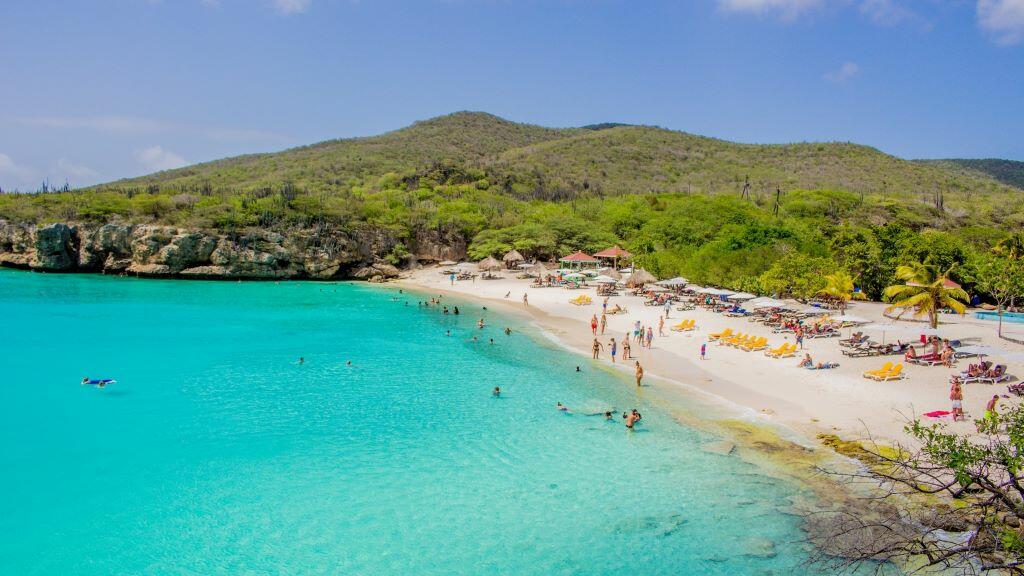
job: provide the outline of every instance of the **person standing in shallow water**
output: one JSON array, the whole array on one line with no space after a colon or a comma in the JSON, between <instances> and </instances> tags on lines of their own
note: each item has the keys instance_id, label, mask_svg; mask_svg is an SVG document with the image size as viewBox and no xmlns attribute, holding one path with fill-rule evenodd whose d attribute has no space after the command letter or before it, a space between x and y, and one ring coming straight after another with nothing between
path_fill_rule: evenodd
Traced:
<instances>
[{"instance_id":1,"label":"person standing in shallow water","mask_svg":"<svg viewBox=\"0 0 1024 576\"><path fill-rule=\"evenodd\" d=\"M610 342L610 352L612 364L616 362L617 348L617 343L613 337Z\"/></svg>"},{"instance_id":2,"label":"person standing in shallow water","mask_svg":"<svg viewBox=\"0 0 1024 576\"><path fill-rule=\"evenodd\" d=\"M638 387L642 386L642 380L644 376L644 370L639 361L636 361L635 366L635 370L636 384Z\"/></svg>"},{"instance_id":3,"label":"person standing in shallow water","mask_svg":"<svg viewBox=\"0 0 1024 576\"><path fill-rule=\"evenodd\" d=\"M607 318L605 313L603 312L601 316L600 323L600 327L601 335L604 335L607 325Z\"/></svg>"},{"instance_id":4,"label":"person standing in shallow water","mask_svg":"<svg viewBox=\"0 0 1024 576\"><path fill-rule=\"evenodd\" d=\"M593 359L598 359L600 351L603 349L603 345L595 338L594 338L592 346Z\"/></svg>"},{"instance_id":5,"label":"person standing in shallow water","mask_svg":"<svg viewBox=\"0 0 1024 576\"><path fill-rule=\"evenodd\" d=\"M663 316L662 316L660 317L659 318L659 327L658 325L659 336L664 337L664 328L665 320Z\"/></svg>"},{"instance_id":6,"label":"person standing in shallow water","mask_svg":"<svg viewBox=\"0 0 1024 576\"><path fill-rule=\"evenodd\" d=\"M529 306L528 299L528 297L526 293L524 293L522 299L524 306Z\"/></svg>"},{"instance_id":7,"label":"person standing in shallow water","mask_svg":"<svg viewBox=\"0 0 1024 576\"><path fill-rule=\"evenodd\" d=\"M627 333L625 338L622 340L623 356L623 361L626 361L630 359L631 347L630 348L629 334Z\"/></svg>"}]
</instances>

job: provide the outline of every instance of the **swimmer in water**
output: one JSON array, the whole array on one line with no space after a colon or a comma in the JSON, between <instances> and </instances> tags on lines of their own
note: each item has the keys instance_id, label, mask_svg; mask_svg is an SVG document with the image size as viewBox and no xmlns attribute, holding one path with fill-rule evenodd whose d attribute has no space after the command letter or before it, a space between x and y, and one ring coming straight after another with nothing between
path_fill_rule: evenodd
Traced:
<instances>
[{"instance_id":1,"label":"swimmer in water","mask_svg":"<svg viewBox=\"0 0 1024 576\"><path fill-rule=\"evenodd\" d=\"M351 367L353 365L351 360L348 360L345 365Z\"/></svg>"},{"instance_id":2,"label":"swimmer in water","mask_svg":"<svg viewBox=\"0 0 1024 576\"><path fill-rule=\"evenodd\" d=\"M634 427L634 426L640 419L635 412L629 413L624 412L622 416L625 422L626 427L631 431Z\"/></svg>"},{"instance_id":3,"label":"swimmer in water","mask_svg":"<svg viewBox=\"0 0 1024 576\"><path fill-rule=\"evenodd\" d=\"M300 357L298 361L299 364L303 364L304 362L304 357Z\"/></svg>"},{"instance_id":4,"label":"swimmer in water","mask_svg":"<svg viewBox=\"0 0 1024 576\"><path fill-rule=\"evenodd\" d=\"M576 366L576 367L575 371L577 372L581 372L580 366Z\"/></svg>"},{"instance_id":5,"label":"swimmer in water","mask_svg":"<svg viewBox=\"0 0 1024 576\"><path fill-rule=\"evenodd\" d=\"M563 405L561 402L557 402L556 406L557 410L562 412L569 413L570 411L567 406Z\"/></svg>"},{"instance_id":6,"label":"swimmer in water","mask_svg":"<svg viewBox=\"0 0 1024 576\"><path fill-rule=\"evenodd\" d=\"M489 344L493 345L494 343L494 339L492 338L489 339Z\"/></svg>"},{"instance_id":7,"label":"swimmer in water","mask_svg":"<svg viewBox=\"0 0 1024 576\"><path fill-rule=\"evenodd\" d=\"M450 330L447 330L446 332L446 336L450 336L451 335Z\"/></svg>"},{"instance_id":8,"label":"swimmer in water","mask_svg":"<svg viewBox=\"0 0 1024 576\"><path fill-rule=\"evenodd\" d=\"M485 322L483 318L482 318L478 321L478 325L477 323L479 329L483 329L485 326Z\"/></svg>"},{"instance_id":9,"label":"swimmer in water","mask_svg":"<svg viewBox=\"0 0 1024 576\"><path fill-rule=\"evenodd\" d=\"M512 331L509 327L504 328L504 332L507 336L510 335L511 335Z\"/></svg>"},{"instance_id":10,"label":"swimmer in water","mask_svg":"<svg viewBox=\"0 0 1024 576\"><path fill-rule=\"evenodd\" d=\"M500 387L496 386L495 387L492 392L492 396L495 397L500 397L501 393L501 391Z\"/></svg>"}]
</instances>

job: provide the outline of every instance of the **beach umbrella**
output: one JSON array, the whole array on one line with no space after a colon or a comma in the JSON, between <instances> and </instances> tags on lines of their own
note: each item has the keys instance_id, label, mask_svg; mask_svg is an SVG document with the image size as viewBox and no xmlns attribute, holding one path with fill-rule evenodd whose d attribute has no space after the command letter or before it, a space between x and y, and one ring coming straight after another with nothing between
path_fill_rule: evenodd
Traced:
<instances>
[{"instance_id":1,"label":"beach umbrella","mask_svg":"<svg viewBox=\"0 0 1024 576\"><path fill-rule=\"evenodd\" d=\"M908 327L893 324L875 323L861 327L862 330L880 332L882 333L882 342L884 345L886 335L900 335L898 334L908 335L912 333L906 328Z\"/></svg>"},{"instance_id":2,"label":"beach umbrella","mask_svg":"<svg viewBox=\"0 0 1024 576\"><path fill-rule=\"evenodd\" d=\"M1006 360L1017 362L1024 362L1024 353L1005 353L1001 356Z\"/></svg>"},{"instance_id":3,"label":"beach umbrella","mask_svg":"<svg viewBox=\"0 0 1024 576\"><path fill-rule=\"evenodd\" d=\"M593 277L598 275L598 273L596 270L592 270L588 269L589 270L581 270L581 273L588 276Z\"/></svg>"},{"instance_id":4,"label":"beach umbrella","mask_svg":"<svg viewBox=\"0 0 1024 576\"><path fill-rule=\"evenodd\" d=\"M727 296L729 300L738 300L736 301L749 300L755 298L755 295L741 292L742 293L735 293Z\"/></svg>"},{"instance_id":5,"label":"beach umbrella","mask_svg":"<svg viewBox=\"0 0 1024 576\"><path fill-rule=\"evenodd\" d=\"M482 260L477 264L478 268L485 271L498 270L503 269L503 263L494 258L490 256Z\"/></svg>"},{"instance_id":6,"label":"beach umbrella","mask_svg":"<svg viewBox=\"0 0 1024 576\"><path fill-rule=\"evenodd\" d=\"M955 349L956 354L983 356L991 356L995 355L1002 356L1006 355L1006 352L998 348L986 345L967 345Z\"/></svg>"},{"instance_id":7,"label":"beach umbrella","mask_svg":"<svg viewBox=\"0 0 1024 576\"><path fill-rule=\"evenodd\" d=\"M635 287L653 283L657 281L655 277L644 269L640 269L631 274L626 282L627 286Z\"/></svg>"},{"instance_id":8,"label":"beach umbrella","mask_svg":"<svg viewBox=\"0 0 1024 576\"><path fill-rule=\"evenodd\" d=\"M605 271L604 275L617 280L621 280L623 277L623 275L615 269L612 268Z\"/></svg>"},{"instance_id":9,"label":"beach umbrella","mask_svg":"<svg viewBox=\"0 0 1024 576\"><path fill-rule=\"evenodd\" d=\"M604 275L600 275L592 279L593 282L603 284L614 284L618 281L610 276Z\"/></svg>"},{"instance_id":10,"label":"beach umbrella","mask_svg":"<svg viewBox=\"0 0 1024 576\"><path fill-rule=\"evenodd\" d=\"M466 271L472 270L476 268L476 265L470 262L461 262L456 265L456 268Z\"/></svg>"},{"instance_id":11,"label":"beach umbrella","mask_svg":"<svg viewBox=\"0 0 1024 576\"><path fill-rule=\"evenodd\" d=\"M694 284L687 284L686 289L688 291L696 293L701 293L701 292L704 288L704 287Z\"/></svg>"},{"instance_id":12,"label":"beach umbrella","mask_svg":"<svg viewBox=\"0 0 1024 576\"><path fill-rule=\"evenodd\" d=\"M574 280L586 278L583 274L576 272L571 272L569 273L564 275L564 278L567 279Z\"/></svg>"},{"instance_id":13,"label":"beach umbrella","mask_svg":"<svg viewBox=\"0 0 1024 576\"><path fill-rule=\"evenodd\" d=\"M506 263L510 263L521 262L525 260L525 259L518 251L513 249L505 254L501 260Z\"/></svg>"},{"instance_id":14,"label":"beach umbrella","mask_svg":"<svg viewBox=\"0 0 1024 576\"><path fill-rule=\"evenodd\" d=\"M717 289L710 287L704 287L702 288L698 287L697 293L709 295L717 295Z\"/></svg>"},{"instance_id":15,"label":"beach umbrella","mask_svg":"<svg viewBox=\"0 0 1024 576\"><path fill-rule=\"evenodd\" d=\"M771 298L759 298L746 303L751 307L755 309L772 308L781 308L787 305L785 302Z\"/></svg>"},{"instance_id":16,"label":"beach umbrella","mask_svg":"<svg viewBox=\"0 0 1024 576\"><path fill-rule=\"evenodd\" d=\"M860 324L866 324L870 322L869 320L856 316L852 315L843 315L833 318L833 320L843 323Z\"/></svg>"},{"instance_id":17,"label":"beach umbrella","mask_svg":"<svg viewBox=\"0 0 1024 576\"><path fill-rule=\"evenodd\" d=\"M662 286L658 286L656 283L652 285L647 285L646 288L647 291L659 293L663 292L667 292L670 290L667 288Z\"/></svg>"}]
</instances>

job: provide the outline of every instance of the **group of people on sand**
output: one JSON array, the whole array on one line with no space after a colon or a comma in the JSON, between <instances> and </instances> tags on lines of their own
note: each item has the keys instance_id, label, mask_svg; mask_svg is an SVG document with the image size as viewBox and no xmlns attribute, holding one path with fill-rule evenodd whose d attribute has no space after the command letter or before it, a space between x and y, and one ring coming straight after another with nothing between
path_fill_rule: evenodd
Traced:
<instances>
[{"instance_id":1,"label":"group of people on sand","mask_svg":"<svg viewBox=\"0 0 1024 576\"><path fill-rule=\"evenodd\" d=\"M840 364L833 362L821 362L815 363L809 353L805 353L804 357L798 365L798 367L813 370L821 370L838 368Z\"/></svg>"},{"instance_id":2,"label":"group of people on sand","mask_svg":"<svg viewBox=\"0 0 1024 576\"><path fill-rule=\"evenodd\" d=\"M642 420L643 416L635 408L630 411L623 412L621 416L628 430L633 430L636 424ZM603 416L606 421L614 421L615 408L610 410L585 413L582 415L589 416ZM573 414L574 412L561 402L556 402L556 410L565 414Z\"/></svg>"}]
</instances>

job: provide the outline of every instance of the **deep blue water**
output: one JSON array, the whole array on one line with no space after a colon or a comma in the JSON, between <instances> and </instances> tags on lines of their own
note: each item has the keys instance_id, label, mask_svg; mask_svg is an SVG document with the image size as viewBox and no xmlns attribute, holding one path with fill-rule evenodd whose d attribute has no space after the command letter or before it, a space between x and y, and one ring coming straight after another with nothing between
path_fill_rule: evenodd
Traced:
<instances>
[{"instance_id":1,"label":"deep blue water","mask_svg":"<svg viewBox=\"0 0 1024 576\"><path fill-rule=\"evenodd\" d=\"M530 327L465 303L458 317L403 304L394 289L348 284L153 281L78 275L50 275L0 270L0 313L4 378L0 400L0 573L14 575L207 574L806 574L800 521L788 511L797 487L768 477L748 462L700 450L710 434L684 426L632 385L535 335ZM637 407L646 416L637 431L580 412ZM118 382L103 390L79 384L83 376L116 378ZM569 416L554 410L558 400L577 411ZM478 331L474 322L484 313L492 326ZM506 392L498 399L489 393L496 384ZM511 337L499 331L507 324L516 329Z\"/></svg>"}]
</instances>

